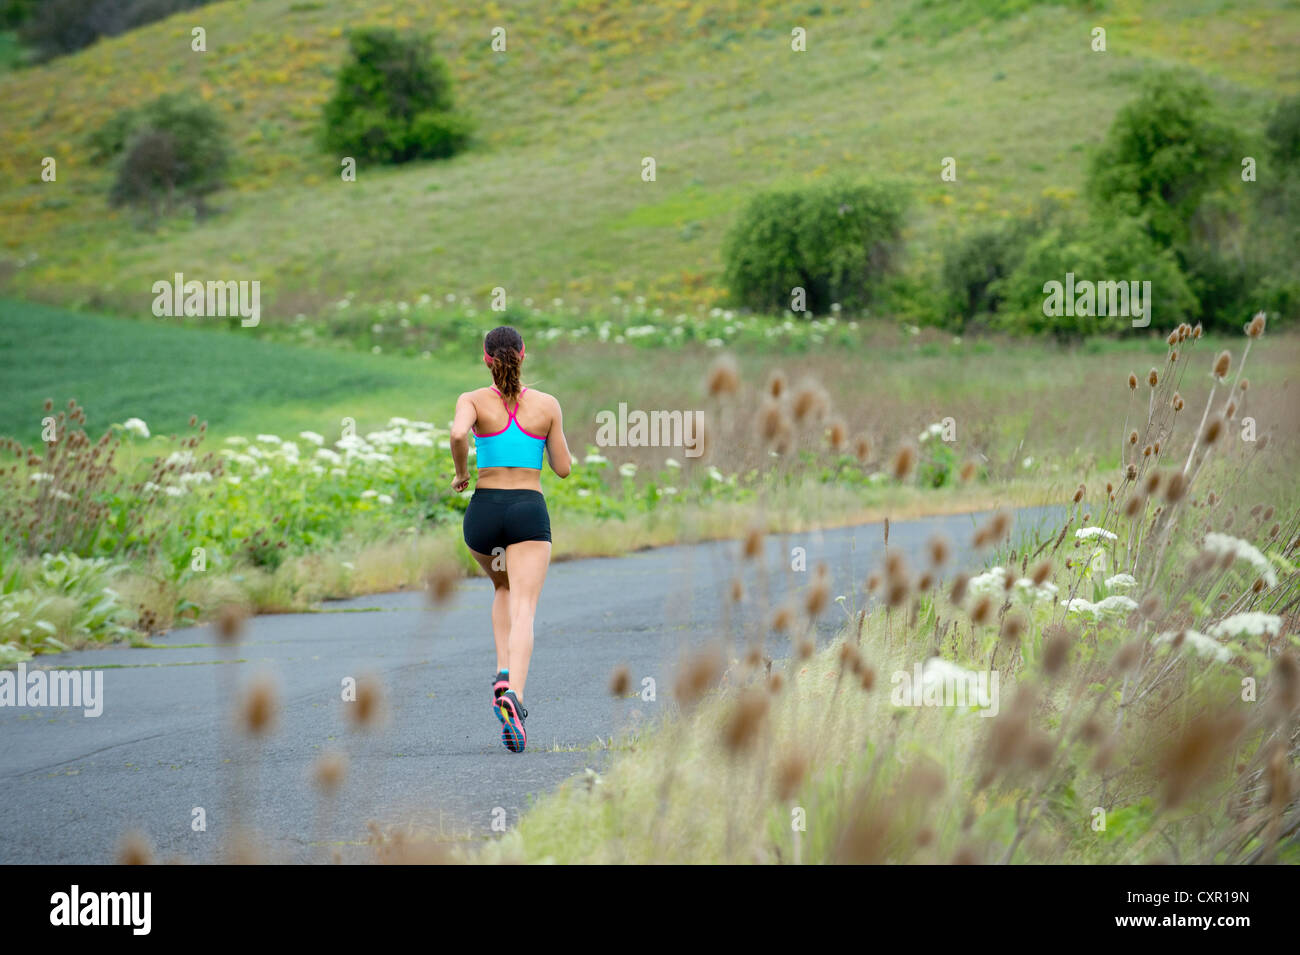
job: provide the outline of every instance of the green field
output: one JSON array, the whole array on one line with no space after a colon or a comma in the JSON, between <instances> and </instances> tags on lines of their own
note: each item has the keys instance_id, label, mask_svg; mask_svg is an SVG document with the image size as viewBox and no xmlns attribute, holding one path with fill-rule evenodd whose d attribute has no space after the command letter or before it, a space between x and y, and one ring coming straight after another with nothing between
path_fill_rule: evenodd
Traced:
<instances>
[{"instance_id":1,"label":"green field","mask_svg":"<svg viewBox=\"0 0 1300 955\"><path fill-rule=\"evenodd\" d=\"M144 419L155 433L184 430L191 414L207 421L214 436L269 431L288 434L307 428L336 430L342 416L355 418L360 428L382 425L392 414L448 419L457 394L472 384L473 367L314 349L259 340L234 331L169 327L159 320L148 324L5 300L0 302L0 432L31 441L39 435L43 400L51 398L59 405L72 398L88 410L88 431L96 433L131 416Z\"/></svg>"},{"instance_id":2,"label":"green field","mask_svg":"<svg viewBox=\"0 0 1300 955\"><path fill-rule=\"evenodd\" d=\"M720 241L741 202L764 187L837 175L891 178L913 192L913 212L906 235L922 266L940 239L989 218L1015 214L1045 196L1076 202L1087 155L1146 71L1176 64L1201 75L1244 130L1255 133L1277 96L1300 89L1300 7L1292 0L1241 3L1173 0L1117 0L1089 5L1022 2L819 4L747 0L645 7L630 0L534 0L506 5L238 0L168 19L40 67L0 75L0 231L4 236L0 292L144 315L152 281L180 270L191 276L261 279L269 321L313 314L345 296L363 302L484 294L500 285L513 297L587 305L636 294L669 307L720 300ZM346 27L382 23L429 32L456 75L460 103L480 124L475 148L451 161L393 169L361 168L357 183L341 182L336 162L315 144L320 112L344 52ZM233 187L215 198L221 213L201 226L180 219L148 232L106 205L111 171L89 160L84 139L118 109L178 88L193 91L217 106L230 126L239 159ZM188 36L195 16L209 32L209 53L191 53ZM510 30L507 54L489 51L489 30L500 23ZM38 164L47 154L59 160L58 182L41 183ZM958 183L939 181L944 156L958 159ZM808 29L808 52L789 49L793 26ZM641 160L650 155L658 164L657 182L640 180ZM1092 27L1107 28L1107 52L1089 49Z\"/></svg>"}]
</instances>

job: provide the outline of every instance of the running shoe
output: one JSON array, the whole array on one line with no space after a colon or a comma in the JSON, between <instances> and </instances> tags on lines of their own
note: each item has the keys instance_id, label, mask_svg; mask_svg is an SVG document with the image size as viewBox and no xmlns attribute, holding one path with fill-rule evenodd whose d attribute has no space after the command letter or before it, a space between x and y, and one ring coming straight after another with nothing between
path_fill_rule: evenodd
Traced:
<instances>
[{"instance_id":1,"label":"running shoe","mask_svg":"<svg viewBox=\"0 0 1300 955\"><path fill-rule=\"evenodd\" d=\"M507 671L498 671L494 678L493 689L493 696L494 710L497 701L501 694L509 688L509 680Z\"/></svg>"},{"instance_id":2,"label":"running shoe","mask_svg":"<svg viewBox=\"0 0 1300 955\"><path fill-rule=\"evenodd\" d=\"M505 690L497 700L497 715L502 724L502 742L512 752L519 753L524 751L526 744L525 720L528 714L517 697L513 690Z\"/></svg>"}]
</instances>

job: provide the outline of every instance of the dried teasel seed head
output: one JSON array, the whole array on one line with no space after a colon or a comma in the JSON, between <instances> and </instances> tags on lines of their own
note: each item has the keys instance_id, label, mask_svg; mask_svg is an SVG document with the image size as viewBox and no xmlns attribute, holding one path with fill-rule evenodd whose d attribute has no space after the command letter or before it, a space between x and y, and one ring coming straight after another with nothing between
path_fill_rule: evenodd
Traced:
<instances>
[{"instance_id":1,"label":"dried teasel seed head","mask_svg":"<svg viewBox=\"0 0 1300 955\"><path fill-rule=\"evenodd\" d=\"M881 587L881 576L877 573L872 573L867 578L865 582L865 588L868 594L873 594Z\"/></svg>"},{"instance_id":2,"label":"dried teasel seed head","mask_svg":"<svg viewBox=\"0 0 1300 955\"><path fill-rule=\"evenodd\" d=\"M1131 391L1135 391L1138 385L1138 379L1135 373L1130 373L1128 379L1128 386Z\"/></svg>"},{"instance_id":3,"label":"dried teasel seed head","mask_svg":"<svg viewBox=\"0 0 1300 955\"><path fill-rule=\"evenodd\" d=\"M688 707L698 702L709 689L716 684L723 670L722 654L715 648L707 648L695 654L679 669L674 686L674 696L682 706Z\"/></svg>"},{"instance_id":4,"label":"dried teasel seed head","mask_svg":"<svg viewBox=\"0 0 1300 955\"><path fill-rule=\"evenodd\" d=\"M867 437L859 435L855 440L854 445L854 454L859 464L865 464L870 460L872 447L870 441Z\"/></svg>"},{"instance_id":5,"label":"dried teasel seed head","mask_svg":"<svg viewBox=\"0 0 1300 955\"><path fill-rule=\"evenodd\" d=\"M802 753L795 750L784 755L778 763L776 773L775 788L778 800L783 802L792 798L805 778L808 768L808 758Z\"/></svg>"},{"instance_id":6,"label":"dried teasel seed head","mask_svg":"<svg viewBox=\"0 0 1300 955\"><path fill-rule=\"evenodd\" d=\"M1112 661L1112 666L1117 673L1127 673L1135 667L1141 658L1141 646L1137 640L1126 642L1115 655Z\"/></svg>"},{"instance_id":7,"label":"dried teasel seed head","mask_svg":"<svg viewBox=\"0 0 1300 955\"><path fill-rule=\"evenodd\" d=\"M963 573L959 573L955 578L951 587L949 595L950 602L954 605L960 605L964 599L966 594L969 580L968 574Z\"/></svg>"},{"instance_id":8,"label":"dried teasel seed head","mask_svg":"<svg viewBox=\"0 0 1300 955\"><path fill-rule=\"evenodd\" d=\"M950 556L950 546L948 542L945 538L936 535L931 537L927 543L927 547L931 564L936 567L940 567L947 563Z\"/></svg>"},{"instance_id":9,"label":"dried teasel seed head","mask_svg":"<svg viewBox=\"0 0 1300 955\"><path fill-rule=\"evenodd\" d=\"M1184 408L1184 401L1179 393L1175 393L1172 400L1172 406L1176 413Z\"/></svg>"},{"instance_id":10,"label":"dried teasel seed head","mask_svg":"<svg viewBox=\"0 0 1300 955\"><path fill-rule=\"evenodd\" d=\"M847 440L847 431L843 421L837 419L831 423L827 431L827 442L832 451L839 452L846 446Z\"/></svg>"},{"instance_id":11,"label":"dried teasel seed head","mask_svg":"<svg viewBox=\"0 0 1300 955\"><path fill-rule=\"evenodd\" d=\"M787 389L788 382L785 373L779 370L773 371L768 380L766 390L770 397L778 399L784 394Z\"/></svg>"},{"instance_id":12,"label":"dried teasel seed head","mask_svg":"<svg viewBox=\"0 0 1300 955\"><path fill-rule=\"evenodd\" d=\"M1068 661L1071 644L1070 633L1064 627L1057 627L1047 637L1044 646L1042 661L1043 670L1050 677L1054 677L1062 671Z\"/></svg>"},{"instance_id":13,"label":"dried teasel seed head","mask_svg":"<svg viewBox=\"0 0 1300 955\"><path fill-rule=\"evenodd\" d=\"M892 462L891 471L895 479L902 481L908 479L915 467L917 459L917 452L909 445L904 445L897 450Z\"/></svg>"},{"instance_id":14,"label":"dried teasel seed head","mask_svg":"<svg viewBox=\"0 0 1300 955\"><path fill-rule=\"evenodd\" d=\"M1171 332L1167 338L1167 344L1171 347L1175 345L1179 340L1179 330L1177 329Z\"/></svg>"},{"instance_id":15,"label":"dried teasel seed head","mask_svg":"<svg viewBox=\"0 0 1300 955\"><path fill-rule=\"evenodd\" d=\"M436 606L441 606L452 598L461 580L461 574L458 566L450 561L445 561L437 565L428 572L425 579L426 594L431 603Z\"/></svg>"},{"instance_id":16,"label":"dried teasel seed head","mask_svg":"<svg viewBox=\"0 0 1300 955\"><path fill-rule=\"evenodd\" d=\"M271 677L261 673L252 679L244 695L239 712L240 727L250 735L259 736L270 730L274 723L278 707L276 687Z\"/></svg>"},{"instance_id":17,"label":"dried teasel seed head","mask_svg":"<svg viewBox=\"0 0 1300 955\"><path fill-rule=\"evenodd\" d=\"M716 396L724 394L733 394L738 391L740 382L739 372L735 360L729 355L722 355L717 358L709 369L707 380L707 391L710 396Z\"/></svg>"},{"instance_id":18,"label":"dried teasel seed head","mask_svg":"<svg viewBox=\"0 0 1300 955\"><path fill-rule=\"evenodd\" d=\"M1080 484L1073 495L1073 502L1077 503L1081 502L1086 493L1085 485Z\"/></svg>"},{"instance_id":19,"label":"dried teasel seed head","mask_svg":"<svg viewBox=\"0 0 1300 955\"><path fill-rule=\"evenodd\" d=\"M124 834L120 839L117 850L117 862L121 865L151 865L154 860L154 851L150 841L141 831L133 830Z\"/></svg>"},{"instance_id":20,"label":"dried teasel seed head","mask_svg":"<svg viewBox=\"0 0 1300 955\"><path fill-rule=\"evenodd\" d=\"M794 612L789 606L782 606L777 609L773 615L771 626L772 630L777 633L784 633L789 631L793 625L795 617Z\"/></svg>"},{"instance_id":21,"label":"dried teasel seed head","mask_svg":"<svg viewBox=\"0 0 1300 955\"><path fill-rule=\"evenodd\" d=\"M618 698L627 695L631 680L629 668L625 665L620 665L613 672L610 682L610 694L614 697Z\"/></svg>"},{"instance_id":22,"label":"dried teasel seed head","mask_svg":"<svg viewBox=\"0 0 1300 955\"><path fill-rule=\"evenodd\" d=\"M1186 479L1181 471L1175 470L1170 474L1165 486L1165 498L1170 504L1175 503L1182 499L1186 492L1187 484Z\"/></svg>"},{"instance_id":23,"label":"dried teasel seed head","mask_svg":"<svg viewBox=\"0 0 1300 955\"><path fill-rule=\"evenodd\" d=\"M724 724L722 732L724 744L729 751L736 753L747 750L756 738L769 708L769 696L756 688L747 688L741 694Z\"/></svg>"},{"instance_id":24,"label":"dried teasel seed head","mask_svg":"<svg viewBox=\"0 0 1300 955\"><path fill-rule=\"evenodd\" d=\"M1137 430L1131 430L1128 441L1130 445L1136 445L1139 436Z\"/></svg>"},{"instance_id":25,"label":"dried teasel seed head","mask_svg":"<svg viewBox=\"0 0 1300 955\"><path fill-rule=\"evenodd\" d=\"M1157 471L1152 471L1147 477L1144 483L1144 490L1147 495L1154 495L1159 489L1161 482L1161 474Z\"/></svg>"},{"instance_id":26,"label":"dried teasel seed head","mask_svg":"<svg viewBox=\"0 0 1300 955\"><path fill-rule=\"evenodd\" d=\"M1191 337L1194 339L1198 339L1202 336L1203 332L1202 324L1199 321L1196 326L1193 328Z\"/></svg>"},{"instance_id":27,"label":"dried teasel seed head","mask_svg":"<svg viewBox=\"0 0 1300 955\"><path fill-rule=\"evenodd\" d=\"M1203 440L1206 445L1213 445L1219 438L1223 431L1225 424L1222 418L1214 417L1206 425L1203 434Z\"/></svg>"},{"instance_id":28,"label":"dried teasel seed head","mask_svg":"<svg viewBox=\"0 0 1300 955\"><path fill-rule=\"evenodd\" d=\"M1217 356L1212 369L1213 375L1220 380L1224 379L1229 373L1231 362L1231 356L1228 350L1224 350Z\"/></svg>"},{"instance_id":29,"label":"dried teasel seed head","mask_svg":"<svg viewBox=\"0 0 1300 955\"><path fill-rule=\"evenodd\" d=\"M1145 496L1140 493L1135 493L1128 498L1125 504L1125 516L1131 519L1135 518L1144 508L1146 501Z\"/></svg>"},{"instance_id":30,"label":"dried teasel seed head","mask_svg":"<svg viewBox=\"0 0 1300 955\"><path fill-rule=\"evenodd\" d=\"M1025 630L1026 623L1024 617L1017 613L1009 613L1003 618L1001 633L1001 638L1009 643L1014 643L1019 641Z\"/></svg>"},{"instance_id":31,"label":"dried teasel seed head","mask_svg":"<svg viewBox=\"0 0 1300 955\"><path fill-rule=\"evenodd\" d=\"M348 714L354 725L364 728L376 725L381 720L384 703L382 686L377 676L366 674L356 680L355 700L348 707Z\"/></svg>"},{"instance_id":32,"label":"dried teasel seed head","mask_svg":"<svg viewBox=\"0 0 1300 955\"><path fill-rule=\"evenodd\" d=\"M345 754L339 751L327 751L318 757L313 766L313 782L323 793L330 794L336 792L341 785L346 775L347 767L347 759Z\"/></svg>"},{"instance_id":33,"label":"dried teasel seed head","mask_svg":"<svg viewBox=\"0 0 1300 955\"><path fill-rule=\"evenodd\" d=\"M773 671L768 679L768 690L774 695L780 693L784 686L784 677L780 671Z\"/></svg>"},{"instance_id":34,"label":"dried teasel seed head","mask_svg":"<svg viewBox=\"0 0 1300 955\"><path fill-rule=\"evenodd\" d=\"M729 597L732 603L740 603L744 595L744 589L742 581L737 577L733 577L730 584L729 593Z\"/></svg>"},{"instance_id":35,"label":"dried teasel seed head","mask_svg":"<svg viewBox=\"0 0 1300 955\"><path fill-rule=\"evenodd\" d=\"M215 629L220 642L228 644L236 642L241 635L247 615L247 611L243 606L233 603L225 603L218 608L215 623Z\"/></svg>"},{"instance_id":36,"label":"dried teasel seed head","mask_svg":"<svg viewBox=\"0 0 1300 955\"><path fill-rule=\"evenodd\" d=\"M1138 471L1136 465L1132 464L1129 464L1126 469L1126 478L1131 481L1136 479Z\"/></svg>"},{"instance_id":37,"label":"dried teasel seed head","mask_svg":"<svg viewBox=\"0 0 1300 955\"><path fill-rule=\"evenodd\" d=\"M1244 378L1240 381L1239 386L1240 390L1244 392L1248 390L1249 386L1249 379Z\"/></svg>"},{"instance_id":38,"label":"dried teasel seed head","mask_svg":"<svg viewBox=\"0 0 1300 955\"><path fill-rule=\"evenodd\" d=\"M824 563L818 565L805 597L805 610L809 618L815 618L820 615L829 603L829 573L827 567Z\"/></svg>"},{"instance_id":39,"label":"dried teasel seed head","mask_svg":"<svg viewBox=\"0 0 1300 955\"><path fill-rule=\"evenodd\" d=\"M815 650L815 644L811 638L803 637L799 642L796 648L797 654L800 660L807 660L812 656Z\"/></svg>"},{"instance_id":40,"label":"dried teasel seed head","mask_svg":"<svg viewBox=\"0 0 1300 955\"><path fill-rule=\"evenodd\" d=\"M826 402L824 395L817 389L811 386L804 386L794 395L792 409L796 422L801 424L820 415L825 410Z\"/></svg>"},{"instance_id":41,"label":"dried teasel seed head","mask_svg":"<svg viewBox=\"0 0 1300 955\"><path fill-rule=\"evenodd\" d=\"M1258 338L1264 333L1266 325L1266 312L1260 311L1255 314L1245 330L1246 335L1252 338Z\"/></svg>"},{"instance_id":42,"label":"dried teasel seed head","mask_svg":"<svg viewBox=\"0 0 1300 955\"><path fill-rule=\"evenodd\" d=\"M752 526L747 533L744 541L743 550L743 555L745 559L753 559L757 557L762 553L763 541L763 533L761 529Z\"/></svg>"},{"instance_id":43,"label":"dried teasel seed head","mask_svg":"<svg viewBox=\"0 0 1300 955\"><path fill-rule=\"evenodd\" d=\"M859 685L864 692L869 692L874 688L876 677L875 669L870 666L863 665L859 674L860 680Z\"/></svg>"},{"instance_id":44,"label":"dried teasel seed head","mask_svg":"<svg viewBox=\"0 0 1300 955\"><path fill-rule=\"evenodd\" d=\"M1139 604L1138 610L1139 614L1145 618L1150 619L1158 617L1162 609L1162 602L1159 596L1155 594L1147 594Z\"/></svg>"},{"instance_id":45,"label":"dried teasel seed head","mask_svg":"<svg viewBox=\"0 0 1300 955\"><path fill-rule=\"evenodd\" d=\"M761 435L765 442L771 443L782 437L788 430L789 426L783 410L776 401L768 401L761 408L758 415L759 429Z\"/></svg>"},{"instance_id":46,"label":"dried teasel seed head","mask_svg":"<svg viewBox=\"0 0 1300 955\"><path fill-rule=\"evenodd\" d=\"M959 473L959 477L962 482L968 482L976 476L977 470L977 464L972 460L967 460L963 465Z\"/></svg>"},{"instance_id":47,"label":"dried teasel seed head","mask_svg":"<svg viewBox=\"0 0 1300 955\"><path fill-rule=\"evenodd\" d=\"M1037 564L1032 571L1030 579L1035 586L1040 586L1047 580L1051 573L1052 569L1052 565L1050 560L1044 559Z\"/></svg>"},{"instance_id":48,"label":"dried teasel seed head","mask_svg":"<svg viewBox=\"0 0 1300 955\"><path fill-rule=\"evenodd\" d=\"M979 598L970 610L970 617L975 624L982 626L988 623L993 614L993 603L991 599L987 594Z\"/></svg>"},{"instance_id":49,"label":"dried teasel seed head","mask_svg":"<svg viewBox=\"0 0 1300 955\"><path fill-rule=\"evenodd\" d=\"M1149 386L1153 388L1157 386L1159 379L1157 368L1152 367L1149 372L1147 378Z\"/></svg>"}]
</instances>

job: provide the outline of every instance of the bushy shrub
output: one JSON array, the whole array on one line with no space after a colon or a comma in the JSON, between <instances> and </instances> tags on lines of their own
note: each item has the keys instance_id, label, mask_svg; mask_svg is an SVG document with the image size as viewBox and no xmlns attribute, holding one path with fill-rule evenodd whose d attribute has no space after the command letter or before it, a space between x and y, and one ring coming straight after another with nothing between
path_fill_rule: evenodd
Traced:
<instances>
[{"instance_id":1,"label":"bushy shrub","mask_svg":"<svg viewBox=\"0 0 1300 955\"><path fill-rule=\"evenodd\" d=\"M1020 261L1028 244L1040 233L1057 213L1056 207L1044 206L1030 216L1013 218L974 230L945 248L940 272L945 314L943 324L958 331L977 318L997 312L1002 304L1001 281L1011 274Z\"/></svg>"},{"instance_id":2,"label":"bushy shrub","mask_svg":"<svg viewBox=\"0 0 1300 955\"><path fill-rule=\"evenodd\" d=\"M1119 215L1144 218L1150 235L1165 247L1185 238L1188 224L1207 192L1223 179L1240 154L1236 134L1216 118L1209 92L1202 86L1167 73L1154 76L1144 84L1141 94L1119 111L1100 150L1093 157L1089 180L1091 194L1102 206Z\"/></svg>"},{"instance_id":3,"label":"bushy shrub","mask_svg":"<svg viewBox=\"0 0 1300 955\"><path fill-rule=\"evenodd\" d=\"M355 31L349 35L349 57L338 76L335 93L325 106L325 145L335 153L373 162L399 163L417 159L447 158L466 147L473 127L469 118L455 113L450 73L445 63L435 55L428 37L404 35L390 29L373 28Z\"/></svg>"},{"instance_id":4,"label":"bushy shrub","mask_svg":"<svg viewBox=\"0 0 1300 955\"><path fill-rule=\"evenodd\" d=\"M150 207L155 212L170 212L179 201L191 202L200 215L205 211L204 198L224 185L232 156L227 131L217 112L209 105L181 94L165 94L141 110L111 120L92 137L93 147L109 154L118 150L117 173L109 198L114 205L132 204Z\"/></svg>"},{"instance_id":5,"label":"bushy shrub","mask_svg":"<svg viewBox=\"0 0 1300 955\"><path fill-rule=\"evenodd\" d=\"M101 37L117 35L166 17L176 12L204 5L212 0L42 0L38 3L9 0L9 7L13 8L20 24L20 37L25 44L33 48L38 58L47 59L70 53L88 46Z\"/></svg>"},{"instance_id":6,"label":"bushy shrub","mask_svg":"<svg viewBox=\"0 0 1300 955\"><path fill-rule=\"evenodd\" d=\"M724 246L725 280L736 303L757 310L790 310L793 288L805 289L807 310L812 314L826 313L834 302L852 310L866 306L874 297L883 278L894 269L906 203L898 189L879 184L836 183L801 189L774 191L754 197L730 232Z\"/></svg>"},{"instance_id":7,"label":"bushy shrub","mask_svg":"<svg viewBox=\"0 0 1300 955\"><path fill-rule=\"evenodd\" d=\"M1300 167L1300 96L1293 96L1278 103L1271 115L1266 128L1266 134L1274 157L1279 164L1292 168Z\"/></svg>"},{"instance_id":8,"label":"bushy shrub","mask_svg":"<svg viewBox=\"0 0 1300 955\"><path fill-rule=\"evenodd\" d=\"M1010 275L996 283L992 293L1003 298L1002 306L993 324L1000 329L1020 333L1048 333L1060 338L1120 332L1133 328L1134 315L1101 314L1100 294L1091 315L1046 315L1047 282L1066 283L1068 273L1073 273L1076 287L1085 282L1150 282L1150 300L1142 299L1152 325L1164 328L1193 316L1196 302L1173 252L1160 246L1146 231L1144 222L1138 219L1097 217L1083 222L1064 220L1051 225L1027 245L1023 256Z\"/></svg>"}]
</instances>

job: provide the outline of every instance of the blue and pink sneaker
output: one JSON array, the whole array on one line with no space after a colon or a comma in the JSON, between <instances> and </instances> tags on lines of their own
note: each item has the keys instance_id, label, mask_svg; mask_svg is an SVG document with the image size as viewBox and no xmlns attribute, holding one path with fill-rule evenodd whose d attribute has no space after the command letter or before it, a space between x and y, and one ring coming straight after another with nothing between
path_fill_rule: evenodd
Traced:
<instances>
[{"instance_id":1,"label":"blue and pink sneaker","mask_svg":"<svg viewBox=\"0 0 1300 955\"><path fill-rule=\"evenodd\" d=\"M509 688L509 682L508 671L502 670L495 675L493 686L493 707L495 711L497 701L501 694Z\"/></svg>"},{"instance_id":2,"label":"blue and pink sneaker","mask_svg":"<svg viewBox=\"0 0 1300 955\"><path fill-rule=\"evenodd\" d=\"M511 752L520 753L524 751L526 744L526 734L524 722L528 714L514 692L515 691L506 689L497 699L496 703L498 719L502 722L502 742Z\"/></svg>"}]
</instances>

